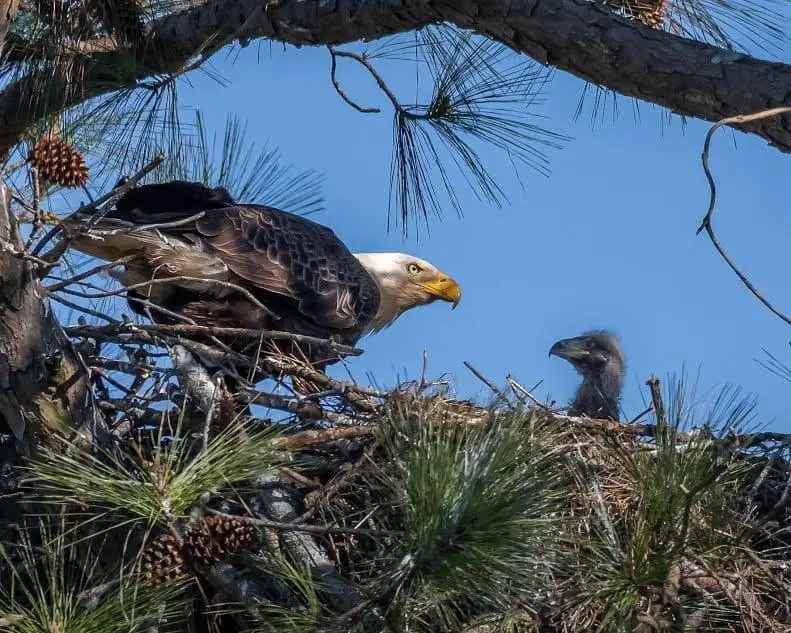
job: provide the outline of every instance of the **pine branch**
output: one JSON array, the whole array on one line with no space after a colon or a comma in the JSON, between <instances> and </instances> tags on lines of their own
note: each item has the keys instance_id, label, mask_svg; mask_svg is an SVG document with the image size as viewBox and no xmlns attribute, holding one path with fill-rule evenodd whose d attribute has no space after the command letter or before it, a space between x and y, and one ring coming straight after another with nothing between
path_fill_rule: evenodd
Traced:
<instances>
[{"instance_id":1,"label":"pine branch","mask_svg":"<svg viewBox=\"0 0 791 633\"><path fill-rule=\"evenodd\" d=\"M12 148L35 118L43 117L97 96L132 86L154 74L176 73L197 55L209 56L234 40L268 38L298 45L337 44L418 29L440 21L475 30L529 56L543 64L550 64L597 84L666 107L678 113L715 121L746 112L758 111L786 101L784 86L791 83L791 66L759 60L711 46L656 31L627 19L614 17L609 10L583 0L521 0L506 7L504 0L472 0L462 7L426 1L411 3L407 13L399 2L391 3L352 1L342 15L355 14L355 20L342 19L335 5L314 0L285 0L262 11L260 3L249 0L213 0L153 21L148 39L133 55L136 62L129 68L129 52L96 53L77 73L48 75L42 110L35 111L17 107L41 90L43 76L22 76L8 86L0 99L0 150ZM791 131L783 119L733 124L736 128L759 135L783 151L791 151ZM605 45L591 49L586 43L597 40ZM628 59L612 52L630 50Z\"/></svg>"}]
</instances>

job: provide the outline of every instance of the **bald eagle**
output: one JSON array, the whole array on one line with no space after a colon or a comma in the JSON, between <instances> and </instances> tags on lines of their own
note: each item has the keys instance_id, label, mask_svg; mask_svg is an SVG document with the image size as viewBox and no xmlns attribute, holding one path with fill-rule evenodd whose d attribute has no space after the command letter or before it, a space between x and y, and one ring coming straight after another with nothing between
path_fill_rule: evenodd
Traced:
<instances>
[{"instance_id":1,"label":"bald eagle","mask_svg":"<svg viewBox=\"0 0 791 633\"><path fill-rule=\"evenodd\" d=\"M197 325L283 331L332 340L350 346L364 336L390 326L407 310L439 300L458 306L462 292L456 281L423 259L402 253L352 253L332 230L306 218L268 206L236 203L224 188L212 189L196 182L176 181L137 187L120 198L113 209L87 232L77 235L68 245L77 250L106 261L130 258L122 269L109 273L125 286L130 309L161 324L183 323L184 316ZM318 368L333 361L300 344L300 354ZM224 341L239 352L259 343L232 339ZM83 225L90 217L76 217L73 222Z\"/></svg>"},{"instance_id":2,"label":"bald eagle","mask_svg":"<svg viewBox=\"0 0 791 633\"><path fill-rule=\"evenodd\" d=\"M554 355L567 361L582 375L583 381L569 409L569 415L603 419L619 420L621 394L625 372L625 357L615 336L607 331L598 330L584 333L583 335L558 341L553 344L549 352L549 356Z\"/></svg>"}]
</instances>

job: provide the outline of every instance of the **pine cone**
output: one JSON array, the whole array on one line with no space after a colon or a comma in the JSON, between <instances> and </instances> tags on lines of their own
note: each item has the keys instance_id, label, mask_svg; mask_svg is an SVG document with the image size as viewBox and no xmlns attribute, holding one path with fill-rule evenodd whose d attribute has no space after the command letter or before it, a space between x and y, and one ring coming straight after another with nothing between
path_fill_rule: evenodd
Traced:
<instances>
[{"instance_id":1,"label":"pine cone","mask_svg":"<svg viewBox=\"0 0 791 633\"><path fill-rule=\"evenodd\" d=\"M177 579L186 572L182 552L176 537L172 534L164 533L151 540L144 551L141 569L144 576L151 581L159 583Z\"/></svg>"},{"instance_id":2,"label":"pine cone","mask_svg":"<svg viewBox=\"0 0 791 633\"><path fill-rule=\"evenodd\" d=\"M218 561L214 553L212 539L207 529L198 529L189 532L185 537L185 547L188 554L192 561L199 566L207 567Z\"/></svg>"},{"instance_id":3,"label":"pine cone","mask_svg":"<svg viewBox=\"0 0 791 633\"><path fill-rule=\"evenodd\" d=\"M221 555L228 555L236 553L245 545L253 541L256 536L256 531L253 525L243 519L235 517L233 518L214 515L204 518L216 551Z\"/></svg>"},{"instance_id":4,"label":"pine cone","mask_svg":"<svg viewBox=\"0 0 791 633\"><path fill-rule=\"evenodd\" d=\"M63 139L50 137L39 140L31 150L28 159L38 171L40 176L48 181L57 183L62 186L74 188L85 185L88 179L88 168L83 158L75 148Z\"/></svg>"},{"instance_id":5,"label":"pine cone","mask_svg":"<svg viewBox=\"0 0 791 633\"><path fill-rule=\"evenodd\" d=\"M192 561L200 566L209 566L238 551L246 544L254 540L256 533L255 528L243 519L212 515L203 519L199 528L191 530L185 537L185 544L186 550Z\"/></svg>"}]
</instances>

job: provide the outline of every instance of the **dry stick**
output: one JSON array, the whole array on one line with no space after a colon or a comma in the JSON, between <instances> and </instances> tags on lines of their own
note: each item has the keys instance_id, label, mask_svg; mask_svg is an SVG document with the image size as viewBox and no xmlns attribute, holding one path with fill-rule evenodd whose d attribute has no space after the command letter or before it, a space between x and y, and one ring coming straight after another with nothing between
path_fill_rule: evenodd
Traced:
<instances>
[{"instance_id":1,"label":"dry stick","mask_svg":"<svg viewBox=\"0 0 791 633\"><path fill-rule=\"evenodd\" d=\"M50 295L49 298L54 301L72 309L95 317L109 322L113 324L120 324L119 321L109 316L87 307L79 305L67 300L60 296L56 295ZM101 340L98 337L97 340Z\"/></svg>"},{"instance_id":2,"label":"dry stick","mask_svg":"<svg viewBox=\"0 0 791 633\"><path fill-rule=\"evenodd\" d=\"M126 300L139 304L148 309L148 315L151 319L150 309L165 315L177 321L185 322L189 325L197 327L197 323L191 318L164 308L146 299L128 296ZM228 354L234 354L232 349L213 335L209 334L210 341L224 352ZM60 291L72 295L85 298L101 298L88 293L83 293L65 289ZM105 292L100 293L102 297L121 293L126 290L123 288L117 291ZM144 282L138 285L148 285L150 289L151 282ZM182 345L182 341L179 341L175 344ZM126 289L134 287L129 285ZM94 286L86 283L87 286ZM181 279L189 279L183 277Z\"/></svg>"},{"instance_id":3,"label":"dry stick","mask_svg":"<svg viewBox=\"0 0 791 633\"><path fill-rule=\"evenodd\" d=\"M373 435L374 427L368 426L353 426L349 427L309 430L303 431L290 435L282 436L273 440L273 444L278 448L291 449L303 448L338 440L356 438Z\"/></svg>"},{"instance_id":4,"label":"dry stick","mask_svg":"<svg viewBox=\"0 0 791 633\"><path fill-rule=\"evenodd\" d=\"M696 233L697 234L705 230L714 247L727 264L739 278L748 290L767 308L786 323L791 325L791 319L770 303L738 268L726 253L714 233L711 222L715 207L716 197L716 186L709 165L710 142L714 132L720 127L737 123L745 123L791 112L791 107L778 107L747 115L739 115L723 119L712 126L706 136L702 156L703 167L710 189L710 199L708 209Z\"/></svg>"},{"instance_id":5,"label":"dry stick","mask_svg":"<svg viewBox=\"0 0 791 633\"><path fill-rule=\"evenodd\" d=\"M531 390L526 389L509 374L507 377L507 381L512 389L513 390L520 393L527 398L537 406L542 409L549 412L553 411L550 407L540 401L532 395Z\"/></svg>"},{"instance_id":6,"label":"dry stick","mask_svg":"<svg viewBox=\"0 0 791 633\"><path fill-rule=\"evenodd\" d=\"M629 421L629 424L634 424L638 422L642 418L653 410L653 405L650 405L647 407L637 415Z\"/></svg>"},{"instance_id":7,"label":"dry stick","mask_svg":"<svg viewBox=\"0 0 791 633\"><path fill-rule=\"evenodd\" d=\"M660 381L656 376L652 376L645 382L649 387L651 393L652 407L656 419L655 436L659 441L666 442L668 438L668 427L663 399L661 392ZM681 434L676 433L676 437L680 438Z\"/></svg>"},{"instance_id":8,"label":"dry stick","mask_svg":"<svg viewBox=\"0 0 791 633\"><path fill-rule=\"evenodd\" d=\"M175 370L171 368L162 368L152 364L140 364L98 356L89 356L86 360L90 366L100 367L110 371L114 371L130 375L137 375L142 373L149 374L159 373L168 375L173 374Z\"/></svg>"},{"instance_id":9,"label":"dry stick","mask_svg":"<svg viewBox=\"0 0 791 633\"><path fill-rule=\"evenodd\" d=\"M487 386L496 396L503 397L502 391L491 381L484 376L467 361L463 361L463 363L468 370L477 378Z\"/></svg>"},{"instance_id":10,"label":"dry stick","mask_svg":"<svg viewBox=\"0 0 791 633\"><path fill-rule=\"evenodd\" d=\"M137 225L133 225L111 229L103 229L98 235L107 235L112 236L122 234L130 234L165 228L174 228L186 225L196 220L200 219L206 215L206 211L200 211L194 215L174 221Z\"/></svg>"},{"instance_id":11,"label":"dry stick","mask_svg":"<svg viewBox=\"0 0 791 633\"><path fill-rule=\"evenodd\" d=\"M99 211L85 228L88 229L105 215L116 201L136 186L138 182L161 164L165 159L164 154L159 154L139 171L125 182L88 205L82 205L74 212L62 220L46 234L33 250L32 255L40 253L44 246L62 231L65 223L78 215L92 211ZM64 240L61 244L55 247L46 255L55 261L65 252L68 240Z\"/></svg>"},{"instance_id":12,"label":"dry stick","mask_svg":"<svg viewBox=\"0 0 791 633\"><path fill-rule=\"evenodd\" d=\"M122 325L115 326L70 326L63 329L72 336L114 335L135 331L181 335L208 335L255 339L262 338L268 340L287 340L326 348L334 352L357 357L363 353L361 349L336 343L328 339L324 339L281 331L269 330L258 330L242 328L213 327L197 325L181 324L168 325L164 324L136 325Z\"/></svg>"},{"instance_id":13,"label":"dry stick","mask_svg":"<svg viewBox=\"0 0 791 633\"><path fill-rule=\"evenodd\" d=\"M333 86L340 97L349 105L360 113L381 113L380 109L375 107L367 108L360 106L347 96L341 87L336 75L337 65L337 53L333 47L327 46L328 49L331 55L331 79Z\"/></svg>"},{"instance_id":14,"label":"dry stick","mask_svg":"<svg viewBox=\"0 0 791 633\"><path fill-rule=\"evenodd\" d=\"M334 50L334 55L338 57L343 57L355 60L365 68L372 76L380 89L388 98L397 112L408 119L417 120L429 118L428 115L421 114L417 114L408 110L402 106L395 95L375 68L365 57L357 54L346 51Z\"/></svg>"},{"instance_id":15,"label":"dry stick","mask_svg":"<svg viewBox=\"0 0 791 633\"><path fill-rule=\"evenodd\" d=\"M664 405L661 393L660 382L656 376L651 376L646 382L650 389L652 401L652 405L657 421L657 426L659 426L666 423L666 421Z\"/></svg>"},{"instance_id":16,"label":"dry stick","mask_svg":"<svg viewBox=\"0 0 791 633\"><path fill-rule=\"evenodd\" d=\"M68 286L83 280L93 275L127 263L133 259L133 256L126 256L112 262L101 264L79 274L59 282L53 284L45 288L47 292L52 293L60 290Z\"/></svg>"}]
</instances>

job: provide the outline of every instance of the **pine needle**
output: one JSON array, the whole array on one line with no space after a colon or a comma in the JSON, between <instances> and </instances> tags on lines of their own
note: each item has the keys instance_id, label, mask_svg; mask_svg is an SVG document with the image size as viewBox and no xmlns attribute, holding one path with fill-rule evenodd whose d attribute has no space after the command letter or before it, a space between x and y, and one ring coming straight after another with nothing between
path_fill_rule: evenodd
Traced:
<instances>
[{"instance_id":1,"label":"pine needle","mask_svg":"<svg viewBox=\"0 0 791 633\"><path fill-rule=\"evenodd\" d=\"M188 438L171 442L157 450L152 461L147 463L122 461L111 455L96 456L87 454L64 441L62 450L47 449L28 467L37 496L42 502L69 507L89 507L94 518L100 511L117 521L124 517L131 521L145 521L148 525L184 517L191 506L197 502L201 494L239 484L276 466L279 462L271 442L277 434L277 429L260 427L237 419L209 441L204 451L196 454Z\"/></svg>"}]
</instances>

